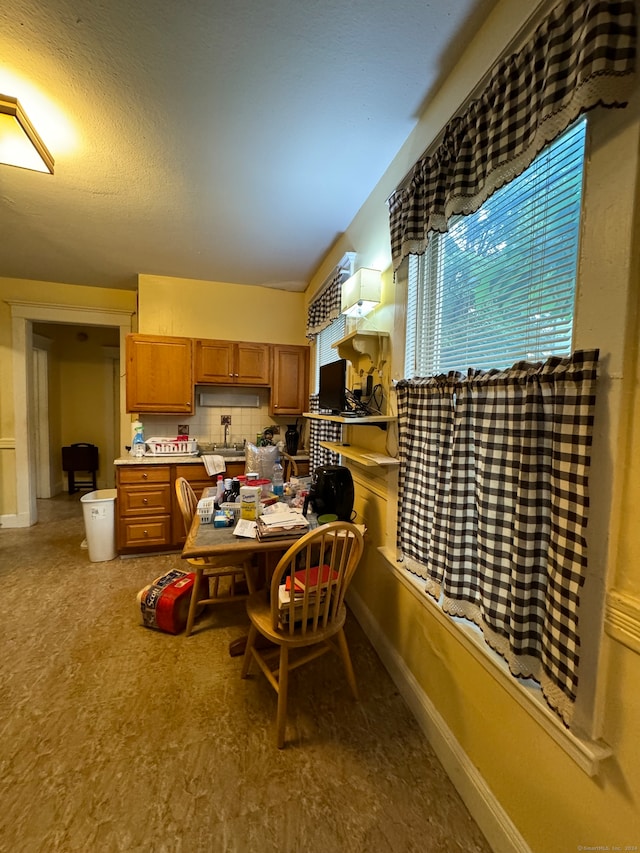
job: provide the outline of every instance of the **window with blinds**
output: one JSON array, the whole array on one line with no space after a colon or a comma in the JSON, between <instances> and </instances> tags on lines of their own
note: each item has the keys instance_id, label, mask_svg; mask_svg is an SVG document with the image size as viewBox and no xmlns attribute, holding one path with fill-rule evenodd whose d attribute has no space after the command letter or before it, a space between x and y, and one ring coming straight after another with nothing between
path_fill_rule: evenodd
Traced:
<instances>
[{"instance_id":1,"label":"window with blinds","mask_svg":"<svg viewBox=\"0 0 640 853\"><path fill-rule=\"evenodd\" d=\"M340 358L337 349L332 347L332 345L346 335L346 316L341 314L338 318L332 320L328 326L317 334L316 339L316 361L315 392L318 393L319 383L319 372L320 366L336 361Z\"/></svg>"},{"instance_id":2,"label":"window with blinds","mask_svg":"<svg viewBox=\"0 0 640 853\"><path fill-rule=\"evenodd\" d=\"M507 368L519 360L537 361L571 352L586 126L584 117L546 148L522 174L492 195L475 214L451 218L448 233L432 234L425 254L409 258L405 376L428 376L453 370Z\"/></svg>"}]
</instances>

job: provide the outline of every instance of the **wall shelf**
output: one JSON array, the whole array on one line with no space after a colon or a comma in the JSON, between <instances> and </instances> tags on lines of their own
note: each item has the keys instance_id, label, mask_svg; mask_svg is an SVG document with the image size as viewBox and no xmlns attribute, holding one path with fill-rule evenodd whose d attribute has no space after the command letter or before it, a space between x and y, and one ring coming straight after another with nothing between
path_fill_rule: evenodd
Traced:
<instances>
[{"instance_id":1,"label":"wall shelf","mask_svg":"<svg viewBox=\"0 0 640 853\"><path fill-rule=\"evenodd\" d=\"M331 415L311 413L304 413L303 416L310 419L324 420L346 425L384 425L386 428L386 424L397 420L397 417L393 415L375 415L352 417L347 417L336 415Z\"/></svg>"},{"instance_id":2,"label":"wall shelf","mask_svg":"<svg viewBox=\"0 0 640 853\"><path fill-rule=\"evenodd\" d=\"M330 345L337 349L340 357L346 359L355 367L359 362L362 356L368 357L375 369L381 370L387 358L387 343L390 336L388 332L362 329L354 331Z\"/></svg>"},{"instance_id":3,"label":"wall shelf","mask_svg":"<svg viewBox=\"0 0 640 853\"><path fill-rule=\"evenodd\" d=\"M360 447L353 445L336 442L319 441L320 446L351 460L368 467L377 466L395 466L399 465L399 460L395 458Z\"/></svg>"}]
</instances>

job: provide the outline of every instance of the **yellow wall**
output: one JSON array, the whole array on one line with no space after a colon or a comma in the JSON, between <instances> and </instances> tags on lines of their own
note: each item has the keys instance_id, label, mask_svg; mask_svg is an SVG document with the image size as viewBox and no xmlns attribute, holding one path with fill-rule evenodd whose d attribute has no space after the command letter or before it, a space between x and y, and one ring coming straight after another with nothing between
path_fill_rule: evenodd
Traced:
<instances>
[{"instance_id":1,"label":"yellow wall","mask_svg":"<svg viewBox=\"0 0 640 853\"><path fill-rule=\"evenodd\" d=\"M140 275L138 283L139 324L138 331L143 333L273 343L307 344L305 336L304 294L279 291L264 287L146 275Z\"/></svg>"}]
</instances>

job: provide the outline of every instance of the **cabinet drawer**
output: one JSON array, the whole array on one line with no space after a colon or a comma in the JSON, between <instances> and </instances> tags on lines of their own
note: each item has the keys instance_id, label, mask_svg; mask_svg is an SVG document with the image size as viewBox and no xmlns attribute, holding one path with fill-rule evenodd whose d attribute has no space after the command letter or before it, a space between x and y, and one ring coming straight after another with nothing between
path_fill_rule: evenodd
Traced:
<instances>
[{"instance_id":1,"label":"cabinet drawer","mask_svg":"<svg viewBox=\"0 0 640 853\"><path fill-rule=\"evenodd\" d=\"M171 525L169 515L160 517L150 517L146 519L140 519L122 520L119 525L119 549L142 548L148 548L162 546L167 546L171 544Z\"/></svg>"},{"instance_id":2,"label":"cabinet drawer","mask_svg":"<svg viewBox=\"0 0 640 853\"><path fill-rule=\"evenodd\" d=\"M168 483L136 488L125 488L119 490L119 517L134 516L157 515L171 512L171 500L170 487Z\"/></svg>"},{"instance_id":3,"label":"cabinet drawer","mask_svg":"<svg viewBox=\"0 0 640 853\"><path fill-rule=\"evenodd\" d=\"M123 484L142 485L149 483L170 483L170 466L166 465L146 465L133 467L129 466L119 466L118 474L119 483Z\"/></svg>"},{"instance_id":4,"label":"cabinet drawer","mask_svg":"<svg viewBox=\"0 0 640 853\"><path fill-rule=\"evenodd\" d=\"M175 464L175 478L183 477L190 482L197 481L203 481L209 479L204 463L198 463L196 464Z\"/></svg>"}]
</instances>

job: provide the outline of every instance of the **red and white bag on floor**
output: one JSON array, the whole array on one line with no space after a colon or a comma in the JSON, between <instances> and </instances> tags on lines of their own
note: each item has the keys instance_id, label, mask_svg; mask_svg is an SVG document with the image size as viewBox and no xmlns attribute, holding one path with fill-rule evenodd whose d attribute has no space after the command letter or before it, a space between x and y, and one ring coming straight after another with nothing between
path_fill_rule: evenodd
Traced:
<instances>
[{"instance_id":1,"label":"red and white bag on floor","mask_svg":"<svg viewBox=\"0 0 640 853\"><path fill-rule=\"evenodd\" d=\"M177 634L185 630L195 574L177 570L173 570L156 579L138 593L137 598L141 619L141 623L145 626L173 634Z\"/></svg>"}]
</instances>

